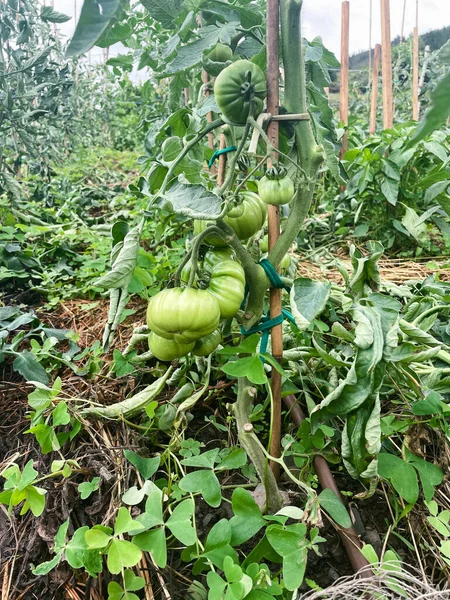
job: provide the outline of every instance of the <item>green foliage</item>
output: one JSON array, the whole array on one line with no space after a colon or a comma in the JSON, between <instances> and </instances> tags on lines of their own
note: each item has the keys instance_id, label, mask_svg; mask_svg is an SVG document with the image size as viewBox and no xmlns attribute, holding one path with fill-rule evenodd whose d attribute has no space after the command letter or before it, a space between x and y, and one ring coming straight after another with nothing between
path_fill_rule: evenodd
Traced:
<instances>
[{"instance_id":1,"label":"green foliage","mask_svg":"<svg viewBox=\"0 0 450 600\"><path fill-rule=\"evenodd\" d=\"M32 163L19 175L17 155L27 146L27 105L38 97L33 91L18 107L9 91L1 97L20 149L5 139L9 165L0 154L3 194L0 200L0 274L7 301L32 290L43 296L48 308L74 296L89 298L86 310L94 310L103 291L110 294L110 308L103 342L80 351L72 334L48 328L20 307L0 307L1 360L36 387L28 396L30 428L43 453L60 452L47 475L40 477L31 460L22 467L10 462L2 473L5 481L0 500L12 511L44 513L46 488L37 487L43 479L75 477L79 500L90 502L105 493L101 471L82 479L85 470L64 456L68 443L81 432L81 418L112 419L142 435L123 456L132 466L116 512L73 530L68 520L56 532L52 559L32 569L42 577L63 562L94 577L106 568L114 578L108 585L109 600L137 600L146 582L132 571L147 551L158 568L184 561L192 573L190 591L197 598L262 600L293 597L303 583L310 552L319 553L321 513L345 529L352 523L343 502L331 489L315 493L319 480L312 467L318 454L359 481L370 496L381 478L392 500L393 529L422 496L430 509L429 523L443 538L439 552L449 558L448 515L432 503L444 474L427 446L420 457L414 446L416 428L424 428L448 441L450 338L448 319L449 285L432 278L419 285L384 287L378 265L384 249L436 253L448 247L448 132L436 131L421 140L408 122L363 142L364 126L350 131L351 148L344 159L349 181L336 155L339 131L324 91L338 63L319 38L307 42L292 33L298 3L282 1L283 62L286 74L283 101L291 112L309 112L310 119L281 125L277 157L289 172L296 191L281 237L266 257L275 270L291 247L308 210L323 159L325 190L322 206L329 220L313 219L300 240L314 247L330 233L369 241L366 249L350 246L351 273L342 287L300 276L281 280L292 292L282 298L295 319L283 322L284 356L274 360L261 336L271 283L259 262L263 228L241 241L228 224L230 208L238 214L243 190L254 191L274 153L264 131L251 117L240 127L224 123L214 94L199 102L202 65L216 78L228 63L209 59L217 42L227 44L230 62L243 57L264 71L266 64L263 4L239 0L232 5L214 1L204 5L146 0L132 7L114 0L86 1L67 55L72 57L96 44L103 49L120 41L126 50L92 73L78 65L78 82L72 81L70 65L59 139L49 125L58 121L48 114L32 113L30 122L45 116L47 125L30 142L30 157L53 147L51 168L41 169ZM178 287L186 263L195 275L213 238L232 247L232 259L242 263L248 292L241 309L223 323L223 346L207 358L188 356L166 369L147 349L148 329L138 327L127 346L107 353L119 324L162 288ZM45 6L38 16L46 33L33 41L25 26L7 47L8 79L29 90L45 67L52 82L61 57L60 47L47 51L48 23L63 22L64 16ZM66 393L61 366L85 377L125 378L137 388L118 403L105 406ZM282 377L282 396L294 393L310 415L297 429L289 425L279 458L268 454L273 431L273 396L268 377L275 369ZM219 131L226 137L228 163L222 186L204 167L214 154L207 137L218 147ZM446 79L434 89L430 84L425 92L434 103L421 130L430 133L446 114L442 102ZM305 500L287 507L268 464L276 462ZM150 67L155 79L135 87L127 77L136 60L139 69ZM215 222L206 232L189 240L193 217ZM398 50L396 69L399 82L408 70L405 47ZM382 558L401 568L397 556L389 549ZM204 416L202 400L214 403L214 414ZM140 297L130 310L125 309L131 294ZM145 157L131 152L144 141ZM214 437L203 439L202 428L208 426ZM247 73L250 110L255 106ZM374 550L366 545L365 556L374 561ZM247 490L260 480L263 485L252 493ZM114 150L100 150L97 144L109 144ZM167 88L154 82L168 77ZM62 150L69 156L60 167ZM222 510L230 502L232 514Z\"/></svg>"},{"instance_id":2,"label":"green foliage","mask_svg":"<svg viewBox=\"0 0 450 600\"><path fill-rule=\"evenodd\" d=\"M332 210L327 219L317 222L313 220L303 236L305 240L316 234L323 239L330 236L351 236L360 241L374 239L380 240L385 248L400 255L441 254L445 252L450 243L448 187L450 183L450 172L448 162L448 133L444 131L435 132L424 140L417 140L413 147L409 147L410 136L414 129L411 123L405 123L365 140L354 140L356 147L349 149L344 158L344 164L350 178L345 190L337 195L338 191L335 187L328 191L330 200L322 204L320 212Z\"/></svg>"}]
</instances>

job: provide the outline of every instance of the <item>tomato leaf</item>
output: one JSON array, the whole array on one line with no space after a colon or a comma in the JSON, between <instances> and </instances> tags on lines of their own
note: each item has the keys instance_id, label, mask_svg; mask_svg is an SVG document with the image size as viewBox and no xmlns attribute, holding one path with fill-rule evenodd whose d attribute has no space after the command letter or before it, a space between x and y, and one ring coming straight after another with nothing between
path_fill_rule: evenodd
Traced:
<instances>
[{"instance_id":1,"label":"tomato leaf","mask_svg":"<svg viewBox=\"0 0 450 600\"><path fill-rule=\"evenodd\" d=\"M66 51L66 58L79 55L88 51L100 37L116 13L120 6L120 0L84 0L83 6L80 15L75 32Z\"/></svg>"},{"instance_id":2,"label":"tomato leaf","mask_svg":"<svg viewBox=\"0 0 450 600\"><path fill-rule=\"evenodd\" d=\"M164 194L163 199L169 202L174 212L189 217L199 219L215 219L220 215L221 209L221 199L201 185L189 185L179 180Z\"/></svg>"}]
</instances>

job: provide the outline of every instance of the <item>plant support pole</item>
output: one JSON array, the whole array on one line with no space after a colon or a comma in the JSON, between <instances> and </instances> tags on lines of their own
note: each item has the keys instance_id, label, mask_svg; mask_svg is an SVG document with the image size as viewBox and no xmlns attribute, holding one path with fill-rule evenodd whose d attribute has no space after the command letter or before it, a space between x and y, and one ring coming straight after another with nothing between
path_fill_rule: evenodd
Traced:
<instances>
[{"instance_id":1,"label":"plant support pole","mask_svg":"<svg viewBox=\"0 0 450 600\"><path fill-rule=\"evenodd\" d=\"M349 21L350 5L348 0L344 0L342 4L341 42L341 59L340 82L340 121L346 126L348 126L349 85ZM343 137L340 153L341 160L348 148L348 133L346 132Z\"/></svg>"},{"instance_id":2,"label":"plant support pole","mask_svg":"<svg viewBox=\"0 0 450 600\"><path fill-rule=\"evenodd\" d=\"M419 43L418 20L418 0L416 0L416 23L414 28L413 37L413 50L412 91L412 116L413 120L418 121L419 117Z\"/></svg>"},{"instance_id":3,"label":"plant support pole","mask_svg":"<svg viewBox=\"0 0 450 600\"><path fill-rule=\"evenodd\" d=\"M378 96L379 65L380 61L381 49L381 44L375 44L372 80L371 102L370 121L370 127L369 132L371 135L375 133L376 129L377 104Z\"/></svg>"},{"instance_id":4,"label":"plant support pole","mask_svg":"<svg viewBox=\"0 0 450 600\"><path fill-rule=\"evenodd\" d=\"M279 41L279 0L267 0L267 110L271 115L278 116L279 112L279 57L278 53ZM281 454L281 374L276 370L272 368L271 385L273 399L272 434L270 454L278 459ZM273 248L280 235L280 210L278 206L270 205L268 209L268 236L269 252ZM275 359L281 361L283 353L282 324L278 324L271 330L272 352ZM270 288L270 318L275 318L281 314L282 304L280 289ZM271 120L268 129L268 137L273 147L278 149L278 131L279 125L276 120ZM270 465L277 481L280 475L280 464L272 461Z\"/></svg>"},{"instance_id":5,"label":"plant support pole","mask_svg":"<svg viewBox=\"0 0 450 600\"><path fill-rule=\"evenodd\" d=\"M362 544L353 525L348 528L339 527L338 532L346 551L349 559L355 572L360 572L359 577L369 577L373 576L371 569L368 569L369 564L361 552ZM321 455L316 455L314 459L314 465L320 484L323 489L331 489L341 501L344 504L340 493L333 476L325 459ZM301 408L294 395L289 395L284 398L284 401L291 414L292 419L298 427L300 426L305 417Z\"/></svg>"},{"instance_id":6,"label":"plant support pole","mask_svg":"<svg viewBox=\"0 0 450 600\"><path fill-rule=\"evenodd\" d=\"M383 98L383 125L384 129L389 129L393 127L393 107L392 84L392 66L391 45L390 22L390 0L380 0L381 4L381 20L382 42L382 76Z\"/></svg>"}]
</instances>

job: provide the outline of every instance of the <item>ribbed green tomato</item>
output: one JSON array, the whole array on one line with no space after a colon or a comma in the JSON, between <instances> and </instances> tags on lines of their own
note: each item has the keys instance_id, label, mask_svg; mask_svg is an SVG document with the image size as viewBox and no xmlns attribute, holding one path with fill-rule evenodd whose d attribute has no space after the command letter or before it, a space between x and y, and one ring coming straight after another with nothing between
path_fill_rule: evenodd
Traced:
<instances>
[{"instance_id":1,"label":"ribbed green tomato","mask_svg":"<svg viewBox=\"0 0 450 600\"><path fill-rule=\"evenodd\" d=\"M233 52L230 46L218 42L211 52L208 53L207 58L212 61L217 62L226 62L233 59Z\"/></svg>"},{"instance_id":2,"label":"ribbed green tomato","mask_svg":"<svg viewBox=\"0 0 450 600\"><path fill-rule=\"evenodd\" d=\"M272 205L283 205L288 203L293 199L295 192L294 184L291 178L287 176L280 178L271 178L264 176L258 183L258 192L261 199L265 204Z\"/></svg>"},{"instance_id":3,"label":"ribbed green tomato","mask_svg":"<svg viewBox=\"0 0 450 600\"><path fill-rule=\"evenodd\" d=\"M149 329L161 337L184 344L193 342L213 332L218 326L220 319L220 307L216 298L205 290L200 290L189 288L172 288L161 291L150 300L147 311L147 322Z\"/></svg>"},{"instance_id":4,"label":"ribbed green tomato","mask_svg":"<svg viewBox=\"0 0 450 600\"><path fill-rule=\"evenodd\" d=\"M163 361L171 361L186 355L194 348L195 342L187 343L181 343L174 340L170 340L159 336L153 332L151 332L148 337L149 348L155 357Z\"/></svg>"},{"instance_id":5,"label":"ribbed green tomato","mask_svg":"<svg viewBox=\"0 0 450 600\"><path fill-rule=\"evenodd\" d=\"M203 268L209 271L215 266L225 261L236 260L235 255L231 247L226 247L224 248L214 248L208 250L205 254L203 261Z\"/></svg>"},{"instance_id":6,"label":"ribbed green tomato","mask_svg":"<svg viewBox=\"0 0 450 600\"><path fill-rule=\"evenodd\" d=\"M227 260L216 265L211 271L211 276L207 290L210 293L217 299L220 307L220 313L221 319L231 318L236 314L239 309L244 298L245 290L245 277L244 270L240 264L234 261Z\"/></svg>"},{"instance_id":7,"label":"ribbed green tomato","mask_svg":"<svg viewBox=\"0 0 450 600\"><path fill-rule=\"evenodd\" d=\"M265 221L267 212L267 207L261 200L257 194L249 191L241 192L243 199L242 205L244 209L243 214L235 218L227 216L223 220L232 227L240 240L245 241L260 230Z\"/></svg>"},{"instance_id":8,"label":"ribbed green tomato","mask_svg":"<svg viewBox=\"0 0 450 600\"><path fill-rule=\"evenodd\" d=\"M243 200L241 205L243 209L242 213L237 217L225 216L224 221L233 229L240 240L245 241L259 230L263 225L265 221L267 212L267 208L256 193L245 191L241 193ZM226 242L219 236L212 235L205 238L205 243L209 244L216 247L227 247ZM194 234L197 235L206 229L211 223L206 221L194 220Z\"/></svg>"},{"instance_id":9,"label":"ribbed green tomato","mask_svg":"<svg viewBox=\"0 0 450 600\"><path fill-rule=\"evenodd\" d=\"M224 248L222 247L227 247L227 244L221 236L217 235L208 235L204 240L205 244L208 244L212 246L219 247ZM197 235L203 232L206 228L208 226L212 224L212 222L208 222L203 220L194 220L194 235Z\"/></svg>"},{"instance_id":10,"label":"ribbed green tomato","mask_svg":"<svg viewBox=\"0 0 450 600\"><path fill-rule=\"evenodd\" d=\"M255 118L262 112L263 106L263 102L266 96L266 79L262 70L255 64L247 60L238 60L221 71L217 77L214 84L214 93L215 99L225 119L233 123L240 124L244 124L249 116L250 104L251 99L254 98L255 104Z\"/></svg>"},{"instance_id":11,"label":"ribbed green tomato","mask_svg":"<svg viewBox=\"0 0 450 600\"><path fill-rule=\"evenodd\" d=\"M222 337L221 332L218 328L217 330L207 336L206 336L196 341L192 351L194 355L199 356L209 356L217 347L221 341Z\"/></svg>"},{"instance_id":12,"label":"ribbed green tomato","mask_svg":"<svg viewBox=\"0 0 450 600\"><path fill-rule=\"evenodd\" d=\"M209 273L215 265L227 260L236 260L233 250L229 247L222 248L211 248L207 250L202 260L199 261L199 266L200 270L205 270ZM191 270L191 260L183 268L181 274L181 280L186 283L188 283Z\"/></svg>"}]
</instances>

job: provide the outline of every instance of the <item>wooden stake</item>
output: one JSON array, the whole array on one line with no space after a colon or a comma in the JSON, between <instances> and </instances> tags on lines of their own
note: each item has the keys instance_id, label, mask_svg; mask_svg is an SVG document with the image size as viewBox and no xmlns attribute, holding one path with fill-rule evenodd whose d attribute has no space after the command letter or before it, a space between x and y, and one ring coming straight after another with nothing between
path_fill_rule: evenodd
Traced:
<instances>
[{"instance_id":1,"label":"wooden stake","mask_svg":"<svg viewBox=\"0 0 450 600\"><path fill-rule=\"evenodd\" d=\"M376 132L376 119L377 109L378 89L379 71L379 67L381 51L381 45L376 43L375 47L373 67L372 80L371 104L370 117L370 127L369 131L371 135Z\"/></svg>"},{"instance_id":2,"label":"wooden stake","mask_svg":"<svg viewBox=\"0 0 450 600\"><path fill-rule=\"evenodd\" d=\"M267 0L267 37L266 41L267 49L267 111L273 115L279 115L279 57L278 53L279 43L279 0ZM282 408L281 393L281 376L276 370L272 368L271 387L273 398L272 435L270 450L271 455L278 458L281 454L281 412ZM268 235L269 251L273 248L280 234L280 214L278 206L268 206ZM272 355L278 360L282 360L283 352L282 325L280 324L271 329ZM282 308L281 289L270 288L270 319L279 316ZM277 120L272 120L268 127L268 136L273 146L278 149L278 124ZM270 466L276 478L279 479L280 473L280 467L278 463L271 462Z\"/></svg>"},{"instance_id":3,"label":"wooden stake","mask_svg":"<svg viewBox=\"0 0 450 600\"><path fill-rule=\"evenodd\" d=\"M207 98L210 94L209 88L208 90L209 77L208 73L204 70L202 70L202 80L204 87L204 94ZM210 149L214 149L214 137L213 132L209 132L207 138L208 136L208 145ZM206 116L208 123L212 122L213 116L211 112L208 112ZM197 22L199 27L202 27L202 20L201 15L197 15ZM217 169L213 165L210 170L211 173L215 173Z\"/></svg>"},{"instance_id":4,"label":"wooden stake","mask_svg":"<svg viewBox=\"0 0 450 600\"><path fill-rule=\"evenodd\" d=\"M406 11L406 0L404 0L403 9L402 20L401 29L400 40L400 44L403 42L404 34L405 21Z\"/></svg>"},{"instance_id":5,"label":"wooden stake","mask_svg":"<svg viewBox=\"0 0 450 600\"><path fill-rule=\"evenodd\" d=\"M204 70L202 70L202 81L204 85L204 94L207 98L210 94L210 92L207 86L209 82L209 77L208 73ZM208 132L208 144L209 148L214 149L214 137L213 132ZM208 123L212 122L213 118L212 113L208 112L206 116ZM211 172L215 172L215 167L211 167Z\"/></svg>"},{"instance_id":6,"label":"wooden stake","mask_svg":"<svg viewBox=\"0 0 450 600\"><path fill-rule=\"evenodd\" d=\"M369 52L368 73L368 88L370 85L370 77L372 65L371 66L372 56L372 17L373 9L372 0L370 0L369 9Z\"/></svg>"},{"instance_id":7,"label":"wooden stake","mask_svg":"<svg viewBox=\"0 0 450 600\"><path fill-rule=\"evenodd\" d=\"M412 84L412 104L413 120L418 121L419 117L419 101L418 97L419 79L419 38L418 29L419 28L415 27L413 37L413 61Z\"/></svg>"},{"instance_id":8,"label":"wooden stake","mask_svg":"<svg viewBox=\"0 0 450 600\"><path fill-rule=\"evenodd\" d=\"M381 19L382 41L382 77L383 99L383 123L384 129L390 129L393 125L393 109L392 86L392 67L391 44L390 21L390 0L380 0L381 4Z\"/></svg>"},{"instance_id":9,"label":"wooden stake","mask_svg":"<svg viewBox=\"0 0 450 600\"><path fill-rule=\"evenodd\" d=\"M219 155L218 160L217 184L219 187L223 185L225 178L226 168L227 156L225 153ZM221 132L219 144L219 149L221 150L225 149L226 145L226 140L225 135Z\"/></svg>"},{"instance_id":10,"label":"wooden stake","mask_svg":"<svg viewBox=\"0 0 450 600\"><path fill-rule=\"evenodd\" d=\"M349 0L344 0L342 4L341 41L341 59L340 82L340 120L344 125L348 125L348 103L349 81ZM348 134L346 132L343 138L340 152L340 156L342 159L348 148Z\"/></svg>"},{"instance_id":11,"label":"wooden stake","mask_svg":"<svg viewBox=\"0 0 450 600\"><path fill-rule=\"evenodd\" d=\"M412 84L412 100L413 120L418 121L419 117L419 44L418 21L418 0L416 0L416 22L413 35L413 61Z\"/></svg>"}]
</instances>

